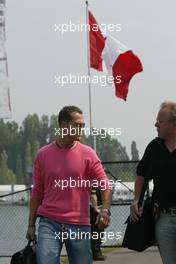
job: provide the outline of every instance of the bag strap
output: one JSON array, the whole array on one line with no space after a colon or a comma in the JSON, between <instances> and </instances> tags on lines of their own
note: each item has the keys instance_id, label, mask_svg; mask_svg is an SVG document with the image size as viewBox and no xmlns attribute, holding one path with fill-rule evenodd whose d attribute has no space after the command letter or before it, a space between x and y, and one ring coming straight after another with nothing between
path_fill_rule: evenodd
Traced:
<instances>
[{"instance_id":1,"label":"bag strap","mask_svg":"<svg viewBox=\"0 0 176 264\"><path fill-rule=\"evenodd\" d=\"M152 170L152 165L150 164L145 177L144 184L143 184L139 200L138 205L139 209L143 204L144 197L147 187L148 187L151 174Z\"/></svg>"},{"instance_id":2,"label":"bag strap","mask_svg":"<svg viewBox=\"0 0 176 264\"><path fill-rule=\"evenodd\" d=\"M31 242L34 246L37 242L36 240L29 240L27 246L28 248L31 244Z\"/></svg>"}]
</instances>

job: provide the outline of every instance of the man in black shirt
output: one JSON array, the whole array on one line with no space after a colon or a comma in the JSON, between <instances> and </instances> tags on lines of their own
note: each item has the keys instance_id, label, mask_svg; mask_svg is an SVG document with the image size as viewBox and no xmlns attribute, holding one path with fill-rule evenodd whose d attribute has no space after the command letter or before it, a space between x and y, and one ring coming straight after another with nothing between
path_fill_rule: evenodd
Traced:
<instances>
[{"instance_id":1,"label":"man in black shirt","mask_svg":"<svg viewBox=\"0 0 176 264\"><path fill-rule=\"evenodd\" d=\"M135 183L135 198L130 208L131 220L136 222L142 214L142 208L138 208L138 203L142 187L144 183L145 177L150 167L151 178L154 184L154 188L152 196L154 201L158 206L160 212L160 216L156 221L156 238L161 257L164 264L176 264L176 103L172 102L163 102L158 114L155 126L156 126L159 137L151 141L147 147L143 156L137 168L137 175Z\"/></svg>"}]
</instances>

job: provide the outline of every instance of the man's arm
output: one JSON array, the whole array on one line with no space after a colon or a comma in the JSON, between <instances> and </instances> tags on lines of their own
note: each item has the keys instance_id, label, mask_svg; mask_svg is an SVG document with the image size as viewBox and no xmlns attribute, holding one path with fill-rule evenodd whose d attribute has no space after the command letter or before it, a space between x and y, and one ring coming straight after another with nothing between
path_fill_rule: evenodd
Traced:
<instances>
[{"instance_id":1,"label":"man's arm","mask_svg":"<svg viewBox=\"0 0 176 264\"><path fill-rule=\"evenodd\" d=\"M36 213L37 215L37 210L42 201L42 199L38 197L32 197L30 200L29 218L28 223L28 227L26 237L29 240L34 240L35 238L35 224L37 216Z\"/></svg>"},{"instance_id":2,"label":"man's arm","mask_svg":"<svg viewBox=\"0 0 176 264\"><path fill-rule=\"evenodd\" d=\"M141 217L142 212L142 208L139 208L138 205L139 200L142 189L144 182L145 178L141 176L137 176L135 181L134 196L134 200L130 207L130 218L132 221L136 221L139 220L140 215Z\"/></svg>"},{"instance_id":3,"label":"man's arm","mask_svg":"<svg viewBox=\"0 0 176 264\"><path fill-rule=\"evenodd\" d=\"M108 225L110 220L109 209L111 204L112 194L112 187L105 172L101 163L96 153L94 152L93 151L94 158L93 156L93 160L91 164L90 173L90 177L93 181L94 180L98 181L99 185L98 187L101 192L102 202L102 208L97 218L96 223L101 223L102 229L106 228ZM105 186L101 186L102 181L104 184L105 182Z\"/></svg>"},{"instance_id":4,"label":"man's arm","mask_svg":"<svg viewBox=\"0 0 176 264\"><path fill-rule=\"evenodd\" d=\"M102 208L99 215L98 215L96 223L98 223L99 228L103 230L104 228L108 227L110 220L110 216L109 211L112 199L112 190L108 189L104 190L101 190L102 204Z\"/></svg>"},{"instance_id":5,"label":"man's arm","mask_svg":"<svg viewBox=\"0 0 176 264\"><path fill-rule=\"evenodd\" d=\"M37 210L39 206L41 203L42 199L38 197L31 197L30 202L29 218L28 223L30 225L35 225L36 220L36 216Z\"/></svg>"},{"instance_id":6,"label":"man's arm","mask_svg":"<svg viewBox=\"0 0 176 264\"><path fill-rule=\"evenodd\" d=\"M101 190L102 202L102 209L110 209L112 198L112 190L108 189L104 190Z\"/></svg>"}]
</instances>

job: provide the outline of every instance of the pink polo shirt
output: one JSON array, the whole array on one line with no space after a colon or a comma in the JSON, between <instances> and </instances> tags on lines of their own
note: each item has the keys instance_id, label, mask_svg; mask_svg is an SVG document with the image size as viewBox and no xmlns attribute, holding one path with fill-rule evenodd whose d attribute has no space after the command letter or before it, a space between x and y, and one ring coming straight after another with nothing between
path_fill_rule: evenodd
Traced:
<instances>
[{"instance_id":1,"label":"pink polo shirt","mask_svg":"<svg viewBox=\"0 0 176 264\"><path fill-rule=\"evenodd\" d=\"M33 184L32 197L38 197L42 198L42 202L37 211L37 214L47 217L60 223L90 225L89 212L90 191L92 184L94 187L98 186L103 190L112 188L102 167L101 163L94 150L88 146L76 141L75 145L69 149L60 149L54 142L41 148L38 152L34 163Z\"/></svg>"}]
</instances>

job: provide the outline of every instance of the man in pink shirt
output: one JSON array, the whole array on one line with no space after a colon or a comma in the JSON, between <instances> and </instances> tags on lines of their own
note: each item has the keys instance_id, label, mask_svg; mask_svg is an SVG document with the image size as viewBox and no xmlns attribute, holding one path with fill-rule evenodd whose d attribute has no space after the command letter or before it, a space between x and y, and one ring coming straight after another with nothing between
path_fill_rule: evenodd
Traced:
<instances>
[{"instance_id":1,"label":"man in pink shirt","mask_svg":"<svg viewBox=\"0 0 176 264\"><path fill-rule=\"evenodd\" d=\"M39 223L37 247L37 264L58 264L60 260L60 255L63 243L65 244L69 259L69 263L74 264L92 264L92 255L90 243L91 237L89 209L90 193L92 185L100 187L103 206L97 220L100 224L102 228L106 228L109 222L110 212L109 210L111 201L112 190L111 186L103 169L100 161L93 149L79 142L82 131L85 125L82 111L77 106L65 106L59 113L58 119L59 127L59 135L56 141L43 147L38 151L34 164L32 198L31 196L28 228L26 237L30 240L35 240L35 222L38 215L40 218Z\"/></svg>"}]
</instances>

